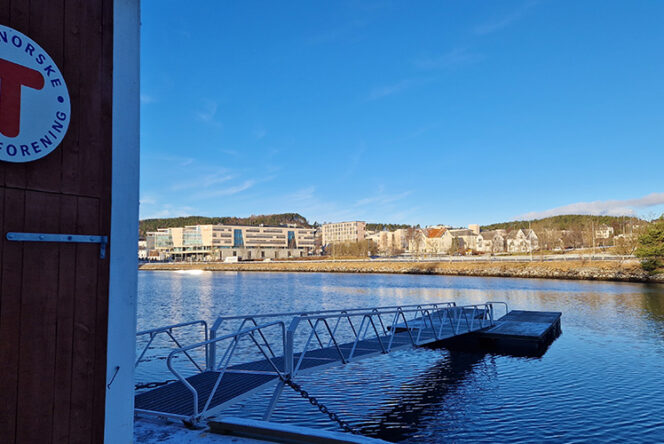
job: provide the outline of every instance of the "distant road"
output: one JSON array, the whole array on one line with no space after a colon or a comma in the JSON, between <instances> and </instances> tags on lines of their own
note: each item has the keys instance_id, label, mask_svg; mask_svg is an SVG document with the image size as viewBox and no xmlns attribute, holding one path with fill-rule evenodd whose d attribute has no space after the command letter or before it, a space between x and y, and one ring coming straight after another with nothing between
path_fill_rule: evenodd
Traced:
<instances>
[{"instance_id":1,"label":"distant road","mask_svg":"<svg viewBox=\"0 0 664 444\"><path fill-rule=\"evenodd\" d=\"M570 261L620 261L637 260L634 255L625 256L621 256L609 254L564 254L543 255L533 254L532 258L528 255L510 256L512 255L489 256L485 255L479 256L431 256L415 258L416 257L384 257L361 259L317 259L295 260L279 260L273 262L284 263L299 263L303 262L310 263L333 262L410 262L418 263L437 262L515 262Z\"/></svg>"},{"instance_id":2,"label":"distant road","mask_svg":"<svg viewBox=\"0 0 664 444\"><path fill-rule=\"evenodd\" d=\"M466 276L539 278L560 279L613 280L640 282L664 282L664 274L652 275L642 269L639 261L631 258L621 261L619 256L597 255L590 261L590 256L574 255L549 255L540 257L535 256L531 262L529 256L475 257L438 257L419 260L406 258L392 259L385 258L375 259L263 261L245 261L232 263L212 262L149 263L140 265L140 270L182 270L193 271L290 272L377 273L402 274L432 274Z\"/></svg>"},{"instance_id":3,"label":"distant road","mask_svg":"<svg viewBox=\"0 0 664 444\"><path fill-rule=\"evenodd\" d=\"M262 261L258 260L244 261L240 261L237 263L322 263L365 262L369 263L378 262L434 263L445 262L477 262L481 263L512 262L537 262L572 261L635 261L639 260L635 256L631 255L622 256L604 253L596 254L559 254L545 255L533 254L532 258L528 255L503 255L491 256L487 255L469 256L451 256L445 255L437 256L415 257L381 257L361 259L356 258L346 259L312 259L278 260ZM188 264L193 262L180 261L178 262L164 262L172 264ZM195 263L225 263L221 261L204 261ZM153 262L156 264L160 262Z\"/></svg>"}]
</instances>

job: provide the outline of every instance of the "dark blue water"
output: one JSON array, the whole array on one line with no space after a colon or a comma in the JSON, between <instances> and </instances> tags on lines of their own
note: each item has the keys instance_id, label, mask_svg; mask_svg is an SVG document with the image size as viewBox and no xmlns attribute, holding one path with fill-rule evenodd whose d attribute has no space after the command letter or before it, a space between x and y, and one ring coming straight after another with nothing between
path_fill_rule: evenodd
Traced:
<instances>
[{"instance_id":1,"label":"dark blue water","mask_svg":"<svg viewBox=\"0 0 664 444\"><path fill-rule=\"evenodd\" d=\"M298 377L301 386L365 434L393 441L420 442L644 442L664 442L664 286L623 283L404 275L199 272L139 272L139 329L202 318L211 321L219 315L448 301L464 304L498 300L506 301L512 309L562 311L562 334L540 358L530 358L425 349L399 351ZM335 424L287 388L271 420L334 430ZM223 413L261 419L271 390L242 401ZM170 377L163 360L153 359L137 368L138 383ZM197 340L196 331L185 332L186 340Z\"/></svg>"}]
</instances>

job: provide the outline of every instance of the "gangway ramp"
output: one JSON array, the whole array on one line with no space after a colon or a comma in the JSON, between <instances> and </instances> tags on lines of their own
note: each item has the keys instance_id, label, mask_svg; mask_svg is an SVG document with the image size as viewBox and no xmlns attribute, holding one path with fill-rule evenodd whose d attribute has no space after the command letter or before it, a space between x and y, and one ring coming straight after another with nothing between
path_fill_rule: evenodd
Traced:
<instances>
[{"instance_id":1,"label":"gangway ramp","mask_svg":"<svg viewBox=\"0 0 664 444\"><path fill-rule=\"evenodd\" d=\"M139 332L139 336L149 337L146 349L158 335L167 335L178 346L167 355L166 364L175 378L174 382L135 394L135 409L137 413L162 416L196 423L216 413L221 409L273 384L277 386L266 410L265 419L269 418L285 384L295 379L299 374L317 371L333 365L341 365L396 350L431 345L447 339L486 329L496 325L494 306L501 303L459 306L451 302L444 303L314 311L310 312L262 314L224 317L219 317L208 331L205 321L198 321ZM198 323L203 326L205 340L183 347L175 336L178 328ZM196 372L190 375L182 369L183 362L187 364ZM145 348L136 363L138 367L145 354ZM204 363L197 362L196 356L204 356Z\"/></svg>"}]
</instances>

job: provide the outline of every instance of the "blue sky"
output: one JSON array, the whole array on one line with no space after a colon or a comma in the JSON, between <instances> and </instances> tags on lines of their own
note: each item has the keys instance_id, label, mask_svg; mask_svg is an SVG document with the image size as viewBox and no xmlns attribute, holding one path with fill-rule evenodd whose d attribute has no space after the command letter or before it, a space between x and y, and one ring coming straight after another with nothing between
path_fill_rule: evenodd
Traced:
<instances>
[{"instance_id":1,"label":"blue sky","mask_svg":"<svg viewBox=\"0 0 664 444\"><path fill-rule=\"evenodd\" d=\"M242 2L146 0L142 2L141 133L141 218L192 215L223 216L299 212L311 221L364 220L374 222L465 225L572 212L577 213L659 215L664 206L664 1L430 1Z\"/></svg>"}]
</instances>

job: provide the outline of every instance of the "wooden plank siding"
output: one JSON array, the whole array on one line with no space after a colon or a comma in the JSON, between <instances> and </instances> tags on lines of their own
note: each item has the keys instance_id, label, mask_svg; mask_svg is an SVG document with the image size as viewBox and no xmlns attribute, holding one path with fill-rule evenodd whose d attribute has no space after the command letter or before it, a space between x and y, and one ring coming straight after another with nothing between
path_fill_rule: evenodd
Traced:
<instances>
[{"instance_id":1,"label":"wooden plank siding","mask_svg":"<svg viewBox=\"0 0 664 444\"><path fill-rule=\"evenodd\" d=\"M99 245L93 244L40 243L6 241L8 231L50 233L110 235L112 132L113 0L3 0L0 4L0 23L26 34L44 48L58 65L67 85L71 101L71 119L67 135L57 149L43 158L26 164L0 163L0 345L0 443L86 443L103 441L104 430L108 304L108 259L99 259Z\"/></svg>"}]
</instances>

